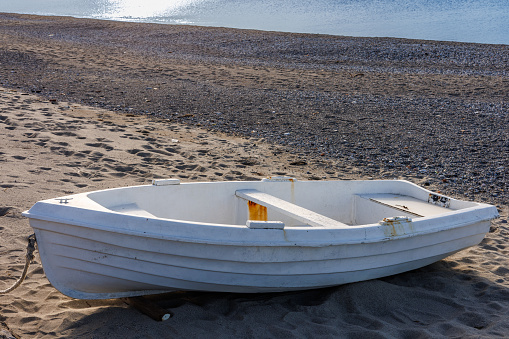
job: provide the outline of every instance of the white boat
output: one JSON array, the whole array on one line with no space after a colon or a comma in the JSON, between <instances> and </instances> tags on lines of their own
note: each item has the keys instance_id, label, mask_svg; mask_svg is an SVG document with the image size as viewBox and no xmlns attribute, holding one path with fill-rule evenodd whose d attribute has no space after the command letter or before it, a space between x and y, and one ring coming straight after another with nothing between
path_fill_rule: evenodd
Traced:
<instances>
[{"instance_id":1,"label":"white boat","mask_svg":"<svg viewBox=\"0 0 509 339\"><path fill-rule=\"evenodd\" d=\"M312 289L372 279L412 270L432 263L480 242L490 227L490 220L498 216L496 208L486 204L456 200L424 189L406 181L297 181L290 178L273 178L260 181L181 183L177 180L155 180L153 184L77 194L38 202L25 213L34 229L45 274L54 287L70 297L82 299L117 298L184 290L254 293Z\"/></svg>"}]
</instances>

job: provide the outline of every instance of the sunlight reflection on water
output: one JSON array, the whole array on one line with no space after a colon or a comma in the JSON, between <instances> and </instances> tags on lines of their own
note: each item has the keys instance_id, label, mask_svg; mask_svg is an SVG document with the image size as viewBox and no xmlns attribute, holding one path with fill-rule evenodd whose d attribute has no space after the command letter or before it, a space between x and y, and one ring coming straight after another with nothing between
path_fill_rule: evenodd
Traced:
<instances>
[{"instance_id":1,"label":"sunlight reflection on water","mask_svg":"<svg viewBox=\"0 0 509 339\"><path fill-rule=\"evenodd\" d=\"M142 0L144 1L136 0L104 0L103 11L98 11L97 15L106 18L128 18L139 19L157 17L161 17L175 13L182 9L192 6L204 1L205 0Z\"/></svg>"}]
</instances>

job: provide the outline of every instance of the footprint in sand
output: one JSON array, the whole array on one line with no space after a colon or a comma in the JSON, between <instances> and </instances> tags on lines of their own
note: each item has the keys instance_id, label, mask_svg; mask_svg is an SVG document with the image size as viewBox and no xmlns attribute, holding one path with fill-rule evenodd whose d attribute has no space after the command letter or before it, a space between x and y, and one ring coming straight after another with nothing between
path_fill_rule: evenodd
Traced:
<instances>
[{"instance_id":1,"label":"footprint in sand","mask_svg":"<svg viewBox=\"0 0 509 339\"><path fill-rule=\"evenodd\" d=\"M99 142L97 143L85 143L85 145L91 147L102 148L106 150L106 151L110 151L114 149L115 148L111 146L104 143Z\"/></svg>"},{"instance_id":2,"label":"footprint in sand","mask_svg":"<svg viewBox=\"0 0 509 339\"><path fill-rule=\"evenodd\" d=\"M79 135L73 132L67 131L53 131L55 132L50 132L54 135L59 136L76 137Z\"/></svg>"}]
</instances>

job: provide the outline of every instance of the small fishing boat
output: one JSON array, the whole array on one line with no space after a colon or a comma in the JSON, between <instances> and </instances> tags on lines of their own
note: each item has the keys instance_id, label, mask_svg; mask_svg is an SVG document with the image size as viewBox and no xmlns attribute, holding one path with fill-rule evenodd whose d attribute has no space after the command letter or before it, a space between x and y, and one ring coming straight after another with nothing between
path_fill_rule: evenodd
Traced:
<instances>
[{"instance_id":1,"label":"small fishing boat","mask_svg":"<svg viewBox=\"0 0 509 339\"><path fill-rule=\"evenodd\" d=\"M486 204L457 200L422 188L409 182L400 180L348 181L300 181L283 177L259 181L182 183L176 179L156 180L150 185L119 188L72 195L37 202L29 211L24 212L35 232L41 259L45 273L52 285L67 296L80 299L100 299L137 296L183 290L253 293L299 290L325 287L389 276L428 265L461 250L479 243L490 229L490 220L498 216L496 208Z\"/></svg>"}]
</instances>

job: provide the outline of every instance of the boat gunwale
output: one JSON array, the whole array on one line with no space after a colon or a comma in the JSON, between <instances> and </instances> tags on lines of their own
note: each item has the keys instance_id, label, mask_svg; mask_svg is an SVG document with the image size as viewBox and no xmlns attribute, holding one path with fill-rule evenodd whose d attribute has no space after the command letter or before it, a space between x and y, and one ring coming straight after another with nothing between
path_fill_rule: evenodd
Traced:
<instances>
[{"instance_id":1,"label":"boat gunwale","mask_svg":"<svg viewBox=\"0 0 509 339\"><path fill-rule=\"evenodd\" d=\"M204 239L150 232L146 232L91 223L87 222L33 214L28 211L23 212L23 216L37 220L103 231L113 233L154 239L188 243L205 244L228 246L242 246L247 247L252 246L275 247L320 247L374 243L403 239L459 228L482 222L490 221L497 218L498 214L493 214L484 218L462 220L461 222L449 223L445 226L432 227L421 231L374 238L358 238L347 241L314 241L298 239L292 241L286 240L286 231L297 232L329 232L334 231L338 232L358 231L377 228L383 232L384 226L377 223L344 227L330 227L324 228L300 226L287 226L283 229L278 230L272 229L251 229L244 225L240 225L204 223L154 217L150 218L130 215L118 212L106 212L81 209L97 213L106 213L120 217L126 217L139 219L145 221L150 220L196 226L234 228L240 230L251 230L255 232L271 231L272 232L283 231L285 235L285 241L243 239L242 241L235 241L224 239ZM414 218L409 224L422 223L439 220L450 219L457 215L478 210L488 210L496 207L490 205L480 204L479 205L438 215L425 217ZM33 227L37 229L41 229L55 232L49 228ZM64 234L75 236L71 233L56 232Z\"/></svg>"}]
</instances>

